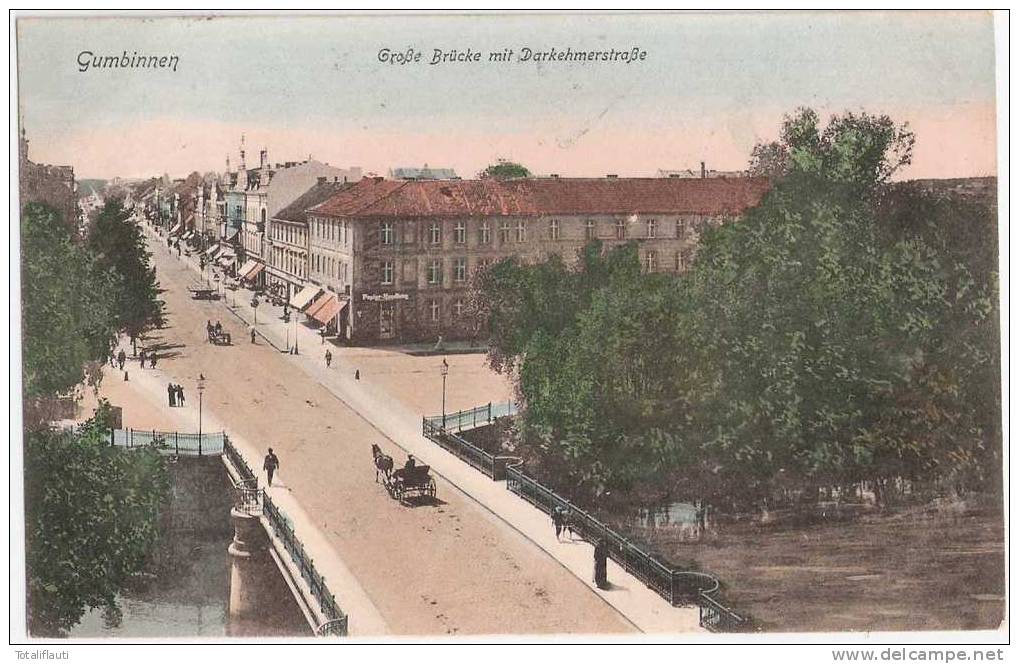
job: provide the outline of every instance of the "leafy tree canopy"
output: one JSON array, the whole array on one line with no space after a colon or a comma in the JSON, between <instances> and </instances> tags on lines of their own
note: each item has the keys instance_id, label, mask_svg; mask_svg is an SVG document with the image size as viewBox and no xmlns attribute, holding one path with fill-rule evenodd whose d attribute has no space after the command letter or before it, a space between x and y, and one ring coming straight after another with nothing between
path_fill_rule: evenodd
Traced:
<instances>
[{"instance_id":1,"label":"leafy tree canopy","mask_svg":"<svg viewBox=\"0 0 1019 664\"><path fill-rule=\"evenodd\" d=\"M503 159L499 159L496 164L491 164L478 174L480 178L506 179L531 177L533 175L524 165Z\"/></svg>"},{"instance_id":2,"label":"leafy tree canopy","mask_svg":"<svg viewBox=\"0 0 1019 664\"><path fill-rule=\"evenodd\" d=\"M132 575L142 571L157 533L158 506L168 491L169 483L165 459L153 448L127 450L109 446L110 405L103 401L92 418L76 432L41 430L26 433L25 448L26 550L29 631L36 636L61 636L78 623L87 609L102 607L116 611L116 597Z\"/></svg>"}]
</instances>

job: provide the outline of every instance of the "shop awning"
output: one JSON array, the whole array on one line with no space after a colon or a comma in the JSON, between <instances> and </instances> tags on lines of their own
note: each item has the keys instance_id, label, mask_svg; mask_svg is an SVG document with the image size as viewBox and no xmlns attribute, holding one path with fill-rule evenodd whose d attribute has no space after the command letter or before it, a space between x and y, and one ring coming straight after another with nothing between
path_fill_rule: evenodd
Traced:
<instances>
[{"instance_id":1,"label":"shop awning","mask_svg":"<svg viewBox=\"0 0 1019 664\"><path fill-rule=\"evenodd\" d=\"M194 230L188 230L187 232L182 235L182 239L187 240L191 238L194 234Z\"/></svg>"},{"instance_id":2,"label":"shop awning","mask_svg":"<svg viewBox=\"0 0 1019 664\"><path fill-rule=\"evenodd\" d=\"M308 307L307 307L304 312L308 317L314 318L316 313L328 302L331 297L335 297L330 293L323 293Z\"/></svg>"},{"instance_id":3,"label":"shop awning","mask_svg":"<svg viewBox=\"0 0 1019 664\"><path fill-rule=\"evenodd\" d=\"M169 233L171 235L177 234L181 229L181 224L177 222L171 229Z\"/></svg>"},{"instance_id":4,"label":"shop awning","mask_svg":"<svg viewBox=\"0 0 1019 664\"><path fill-rule=\"evenodd\" d=\"M254 267L248 273L243 274L242 278L248 280L253 280L264 270L265 266L263 263L256 263Z\"/></svg>"},{"instance_id":5,"label":"shop awning","mask_svg":"<svg viewBox=\"0 0 1019 664\"><path fill-rule=\"evenodd\" d=\"M329 293L322 305L318 307L314 313L308 314L313 318L319 322L326 325L332 321L340 311L342 307L336 296Z\"/></svg>"},{"instance_id":6,"label":"shop awning","mask_svg":"<svg viewBox=\"0 0 1019 664\"><path fill-rule=\"evenodd\" d=\"M310 285L305 287L299 292L290 298L290 306L298 310L302 310L311 303L319 294L321 290L317 285Z\"/></svg>"},{"instance_id":7,"label":"shop awning","mask_svg":"<svg viewBox=\"0 0 1019 664\"><path fill-rule=\"evenodd\" d=\"M205 254L210 257L210 258L214 256L217 251L219 251L220 247L219 245L213 245L205 250Z\"/></svg>"},{"instance_id":8,"label":"shop awning","mask_svg":"<svg viewBox=\"0 0 1019 664\"><path fill-rule=\"evenodd\" d=\"M224 239L225 243L231 243L237 236L240 230L236 229L231 229L226 235Z\"/></svg>"},{"instance_id":9,"label":"shop awning","mask_svg":"<svg viewBox=\"0 0 1019 664\"><path fill-rule=\"evenodd\" d=\"M225 254L218 258L217 263L225 267L228 267L233 264L234 256Z\"/></svg>"},{"instance_id":10,"label":"shop awning","mask_svg":"<svg viewBox=\"0 0 1019 664\"><path fill-rule=\"evenodd\" d=\"M248 259L241 267L237 272L238 276L243 277L250 271L254 268L257 263L252 259Z\"/></svg>"}]
</instances>

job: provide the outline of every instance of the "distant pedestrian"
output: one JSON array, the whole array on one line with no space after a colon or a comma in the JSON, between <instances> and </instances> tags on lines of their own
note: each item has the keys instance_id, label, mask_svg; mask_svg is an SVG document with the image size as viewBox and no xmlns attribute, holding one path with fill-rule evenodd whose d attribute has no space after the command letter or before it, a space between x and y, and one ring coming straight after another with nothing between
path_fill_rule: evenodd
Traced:
<instances>
[{"instance_id":1,"label":"distant pedestrian","mask_svg":"<svg viewBox=\"0 0 1019 664\"><path fill-rule=\"evenodd\" d=\"M177 401L179 407L185 407L185 398L184 391L182 386L178 384L176 387Z\"/></svg>"},{"instance_id":2,"label":"distant pedestrian","mask_svg":"<svg viewBox=\"0 0 1019 664\"><path fill-rule=\"evenodd\" d=\"M360 378L360 374L359 369L356 369L355 372L355 380L359 380Z\"/></svg>"},{"instance_id":3,"label":"distant pedestrian","mask_svg":"<svg viewBox=\"0 0 1019 664\"><path fill-rule=\"evenodd\" d=\"M609 588L609 583L607 579L607 572L608 546L604 539L600 539L594 547L594 581L597 587L604 590Z\"/></svg>"},{"instance_id":4,"label":"distant pedestrian","mask_svg":"<svg viewBox=\"0 0 1019 664\"><path fill-rule=\"evenodd\" d=\"M250 334L250 340L252 344L254 344L256 339L256 333L254 328L252 328Z\"/></svg>"},{"instance_id":5,"label":"distant pedestrian","mask_svg":"<svg viewBox=\"0 0 1019 664\"><path fill-rule=\"evenodd\" d=\"M281 466L278 457L274 453L272 448L268 448L268 453L265 458L263 468L266 471L268 480L268 485L272 487L273 476L276 470Z\"/></svg>"},{"instance_id":6,"label":"distant pedestrian","mask_svg":"<svg viewBox=\"0 0 1019 664\"><path fill-rule=\"evenodd\" d=\"M332 354L330 350L325 351L325 361L328 369L331 365L332 359L333 358Z\"/></svg>"},{"instance_id":7,"label":"distant pedestrian","mask_svg":"<svg viewBox=\"0 0 1019 664\"><path fill-rule=\"evenodd\" d=\"M218 322L215 325L215 333L218 335L222 333L222 326L220 321L216 321Z\"/></svg>"},{"instance_id":8,"label":"distant pedestrian","mask_svg":"<svg viewBox=\"0 0 1019 664\"><path fill-rule=\"evenodd\" d=\"M554 527L557 541L560 541L563 528L563 513L560 507L556 505L551 512L551 517Z\"/></svg>"},{"instance_id":9,"label":"distant pedestrian","mask_svg":"<svg viewBox=\"0 0 1019 664\"><path fill-rule=\"evenodd\" d=\"M123 370L125 365L126 355L125 351L122 348L117 355L117 361L120 369Z\"/></svg>"},{"instance_id":10,"label":"distant pedestrian","mask_svg":"<svg viewBox=\"0 0 1019 664\"><path fill-rule=\"evenodd\" d=\"M176 391L174 385L171 383L169 383L167 388L168 398L168 402L170 407L176 407Z\"/></svg>"},{"instance_id":11,"label":"distant pedestrian","mask_svg":"<svg viewBox=\"0 0 1019 664\"><path fill-rule=\"evenodd\" d=\"M144 349L140 351L139 355L140 365L143 370L145 367L146 353Z\"/></svg>"},{"instance_id":12,"label":"distant pedestrian","mask_svg":"<svg viewBox=\"0 0 1019 664\"><path fill-rule=\"evenodd\" d=\"M157 356L155 352L153 352L150 356L150 366L151 370L156 368Z\"/></svg>"}]
</instances>

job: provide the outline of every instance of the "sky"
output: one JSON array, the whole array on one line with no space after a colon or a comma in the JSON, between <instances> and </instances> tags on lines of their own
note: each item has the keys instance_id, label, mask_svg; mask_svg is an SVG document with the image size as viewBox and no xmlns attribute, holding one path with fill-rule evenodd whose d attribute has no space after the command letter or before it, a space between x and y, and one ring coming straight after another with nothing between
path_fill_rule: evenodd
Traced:
<instances>
[{"instance_id":1,"label":"sky","mask_svg":"<svg viewBox=\"0 0 1019 664\"><path fill-rule=\"evenodd\" d=\"M138 177L224 170L227 155L236 168L241 134L245 136L249 168L265 147L272 163L308 158L382 174L397 166L450 167L469 178L500 157L520 162L536 173L569 176L654 176L658 169L700 168L735 170L745 168L754 143L777 138L783 116L805 105L826 116L847 111L867 111L909 123L917 138L913 162L899 177L957 177L995 174L996 158L993 20L988 13L837 12L791 13L530 15L171 17L22 17L17 24L19 110L33 162L73 165L78 178ZM533 51L639 49L648 53L643 61L582 63L518 61L525 46ZM98 55L177 55L177 69L79 69L79 54L85 50ZM467 49L482 53L482 62L429 64L434 50ZM422 61L403 64L380 63L379 50L422 52ZM510 63L487 62L489 51L514 50Z\"/></svg>"}]
</instances>

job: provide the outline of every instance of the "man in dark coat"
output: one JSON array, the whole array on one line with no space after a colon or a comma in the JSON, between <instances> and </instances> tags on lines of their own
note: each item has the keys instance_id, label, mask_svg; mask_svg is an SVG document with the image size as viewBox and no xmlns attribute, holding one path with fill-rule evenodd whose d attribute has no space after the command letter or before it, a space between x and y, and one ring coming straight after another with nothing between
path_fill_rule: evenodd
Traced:
<instances>
[{"instance_id":1,"label":"man in dark coat","mask_svg":"<svg viewBox=\"0 0 1019 664\"><path fill-rule=\"evenodd\" d=\"M170 407L176 407L176 391L174 385L170 382L167 389L168 397L168 402Z\"/></svg>"},{"instance_id":2,"label":"man in dark coat","mask_svg":"<svg viewBox=\"0 0 1019 664\"><path fill-rule=\"evenodd\" d=\"M268 485L272 487L272 481L275 471L279 468L280 464L278 457L274 453L272 448L269 448L266 456L264 460L263 469L266 471L268 480Z\"/></svg>"}]
</instances>

